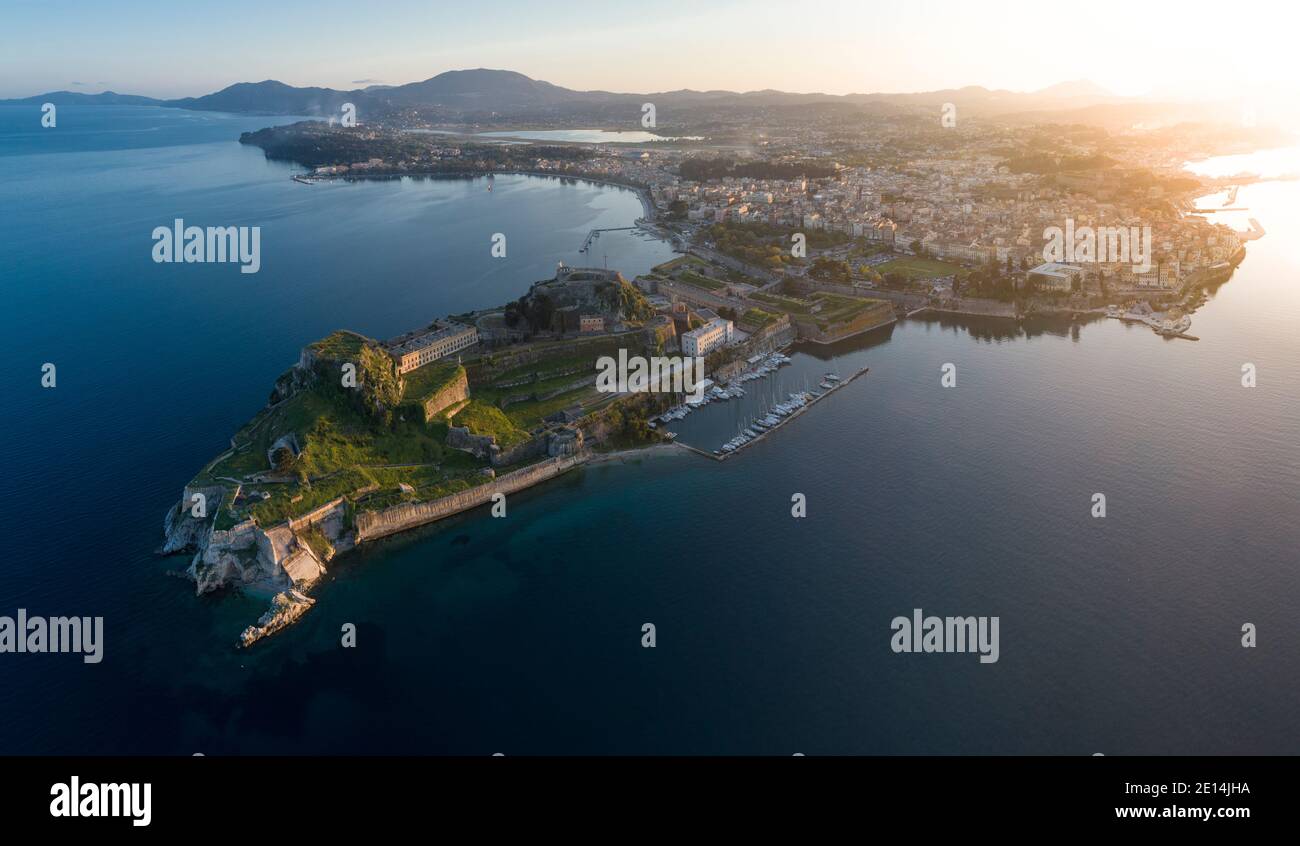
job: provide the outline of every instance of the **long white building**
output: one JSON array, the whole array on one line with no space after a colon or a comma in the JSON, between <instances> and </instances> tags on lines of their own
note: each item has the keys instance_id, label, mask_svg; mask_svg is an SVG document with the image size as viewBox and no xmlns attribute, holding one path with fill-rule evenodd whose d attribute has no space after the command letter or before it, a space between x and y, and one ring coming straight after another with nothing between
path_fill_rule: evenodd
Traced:
<instances>
[{"instance_id":1,"label":"long white building","mask_svg":"<svg viewBox=\"0 0 1300 846\"><path fill-rule=\"evenodd\" d=\"M474 345L479 339L477 330L473 327L445 320L438 320L425 330L398 338L388 344L388 350L397 363L399 373L404 373Z\"/></svg>"},{"instance_id":2,"label":"long white building","mask_svg":"<svg viewBox=\"0 0 1300 846\"><path fill-rule=\"evenodd\" d=\"M734 333L734 326L732 321L721 318L715 318L700 328L686 332L681 337L681 345L683 354L687 356L704 356L716 349L732 341Z\"/></svg>"}]
</instances>

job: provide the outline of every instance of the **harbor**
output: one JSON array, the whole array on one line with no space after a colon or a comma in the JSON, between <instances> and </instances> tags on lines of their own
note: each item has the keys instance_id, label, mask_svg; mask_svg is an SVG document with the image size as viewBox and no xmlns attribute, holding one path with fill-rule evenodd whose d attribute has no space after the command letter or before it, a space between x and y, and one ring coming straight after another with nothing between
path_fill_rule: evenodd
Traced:
<instances>
[{"instance_id":1,"label":"harbor","mask_svg":"<svg viewBox=\"0 0 1300 846\"><path fill-rule=\"evenodd\" d=\"M807 385L787 392L788 384L779 387L774 380L764 385L752 386L749 391L759 393L750 404L759 406L756 410L735 412L740 419L733 422L729 428L733 435L714 449L682 442L674 431L665 431L666 437L682 448L706 458L723 461L763 439L816 404L867 372L869 368L863 367L848 376L829 371L818 377L815 386ZM752 367L734 376L728 384L708 387L699 402L689 402L668 411L652 422L652 426L662 429L697 412L701 406L740 398L747 394L741 383L772 378L777 369L791 363L791 359L782 353L773 353L767 356L755 356L749 363Z\"/></svg>"},{"instance_id":2,"label":"harbor","mask_svg":"<svg viewBox=\"0 0 1300 846\"><path fill-rule=\"evenodd\" d=\"M581 253L587 253L595 240L599 238L600 234L604 232L621 231L629 231L639 228L636 226L626 226L624 227L613 227L599 228L590 230L578 252Z\"/></svg>"},{"instance_id":3,"label":"harbor","mask_svg":"<svg viewBox=\"0 0 1300 846\"><path fill-rule=\"evenodd\" d=\"M757 421L732 440L725 444L710 457L722 461L759 442L785 424L801 415L816 404L868 372L869 368L864 367L845 379L829 373L820 385L825 387L820 391L794 392L786 402L778 404L769 415Z\"/></svg>"},{"instance_id":4,"label":"harbor","mask_svg":"<svg viewBox=\"0 0 1300 846\"><path fill-rule=\"evenodd\" d=\"M685 402L670 409L648 423L652 429L671 422L682 420L698 408L713 402L737 399L747 394L741 383L760 379L776 371L779 367L787 365L792 361L786 354L779 352L755 355L748 360L750 367L737 373L723 386L718 386L710 379L704 379L701 384L701 391L699 397L688 397Z\"/></svg>"}]
</instances>

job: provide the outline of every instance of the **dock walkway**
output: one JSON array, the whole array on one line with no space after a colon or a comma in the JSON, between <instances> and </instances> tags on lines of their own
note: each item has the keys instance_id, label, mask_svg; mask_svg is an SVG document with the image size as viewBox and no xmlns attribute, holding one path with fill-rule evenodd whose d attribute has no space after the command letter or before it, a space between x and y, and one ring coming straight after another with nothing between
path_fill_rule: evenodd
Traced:
<instances>
[{"instance_id":1,"label":"dock walkway","mask_svg":"<svg viewBox=\"0 0 1300 846\"><path fill-rule=\"evenodd\" d=\"M762 440L788 423L801 415L820 402L854 381L869 371L869 367L863 367L817 397L812 398L806 404L782 419L778 424L760 433L754 438L741 445L731 452L715 455L703 449L686 444L679 441L674 441L677 445L700 456L717 461L723 461L739 454L748 447Z\"/></svg>"},{"instance_id":2,"label":"dock walkway","mask_svg":"<svg viewBox=\"0 0 1300 846\"><path fill-rule=\"evenodd\" d=\"M593 229L589 232L579 252L584 253L588 250L592 242L601 232L618 231L627 231L639 228L638 226L627 226L625 227L616 227Z\"/></svg>"}]
</instances>

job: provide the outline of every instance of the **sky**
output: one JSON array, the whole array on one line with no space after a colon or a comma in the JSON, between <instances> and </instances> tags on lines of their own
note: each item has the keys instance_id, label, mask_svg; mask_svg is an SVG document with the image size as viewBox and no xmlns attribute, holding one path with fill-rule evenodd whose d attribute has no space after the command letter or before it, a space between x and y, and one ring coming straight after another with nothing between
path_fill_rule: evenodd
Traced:
<instances>
[{"instance_id":1,"label":"sky","mask_svg":"<svg viewBox=\"0 0 1300 846\"><path fill-rule=\"evenodd\" d=\"M1300 65L1295 56L1292 7L1280 2L1169 2L1165 0L1106 0L1066 4L1024 0L889 0L663 0L420 2L412 0L207 0L0 0L0 98L21 97L62 89L92 93L105 90L162 97L198 96L237 82L270 79L342 89L422 80L447 70L480 67L510 69L569 88L648 93L681 88L849 93L923 91L972 85L1026 91L1086 78L1119 95L1214 96L1300 85Z\"/></svg>"}]
</instances>

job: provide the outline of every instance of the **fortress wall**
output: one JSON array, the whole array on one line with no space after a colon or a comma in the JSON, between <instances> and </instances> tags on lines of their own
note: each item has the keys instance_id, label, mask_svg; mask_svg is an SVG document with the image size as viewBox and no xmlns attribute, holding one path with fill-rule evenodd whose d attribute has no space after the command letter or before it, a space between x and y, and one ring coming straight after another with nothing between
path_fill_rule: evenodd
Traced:
<instances>
[{"instance_id":1,"label":"fortress wall","mask_svg":"<svg viewBox=\"0 0 1300 846\"><path fill-rule=\"evenodd\" d=\"M515 403L533 401L543 402L558 396L586 387L595 385L596 377L594 373L587 375L543 393L522 393L509 396L501 400L499 406L503 410Z\"/></svg>"},{"instance_id":2,"label":"fortress wall","mask_svg":"<svg viewBox=\"0 0 1300 846\"><path fill-rule=\"evenodd\" d=\"M605 354L615 354L618 348L623 347L640 352L643 341L640 329L629 332L578 338L566 343L550 343L541 348L514 350L506 348L493 354L490 364L481 360L466 364L472 382L479 383L491 380L495 375L507 372L521 366L581 352L590 352L593 358Z\"/></svg>"},{"instance_id":3,"label":"fortress wall","mask_svg":"<svg viewBox=\"0 0 1300 846\"><path fill-rule=\"evenodd\" d=\"M853 319L832 324L823 329L816 324L815 320L807 320L800 318L796 320L799 337L818 343L832 343L847 337L895 322L896 318L892 308L888 303L882 302Z\"/></svg>"},{"instance_id":4,"label":"fortress wall","mask_svg":"<svg viewBox=\"0 0 1300 846\"><path fill-rule=\"evenodd\" d=\"M345 497L339 497L301 516L288 520L288 525L291 530L296 532L312 524L333 517L335 509L341 508L345 502Z\"/></svg>"},{"instance_id":5,"label":"fortress wall","mask_svg":"<svg viewBox=\"0 0 1300 846\"><path fill-rule=\"evenodd\" d=\"M433 501L397 505L377 512L368 510L356 516L356 543L378 538L442 519L457 513L488 503L496 493L509 494L552 478L584 462L584 457L562 457L548 460L501 476L492 481Z\"/></svg>"},{"instance_id":6,"label":"fortress wall","mask_svg":"<svg viewBox=\"0 0 1300 846\"><path fill-rule=\"evenodd\" d=\"M495 468L517 463L544 455L547 451L547 438L543 436L533 438L507 449L498 448L491 451L490 460L491 466Z\"/></svg>"},{"instance_id":7,"label":"fortress wall","mask_svg":"<svg viewBox=\"0 0 1300 846\"><path fill-rule=\"evenodd\" d=\"M467 427L451 425L448 430L447 445L452 448L468 452L478 458L486 460L491 456L491 448L495 445L495 437L490 435L479 435L471 434Z\"/></svg>"},{"instance_id":8,"label":"fortress wall","mask_svg":"<svg viewBox=\"0 0 1300 846\"><path fill-rule=\"evenodd\" d=\"M429 423L440 413L447 408L461 401L468 399L470 395L467 376L462 369L453 380L422 403L425 423Z\"/></svg>"}]
</instances>

